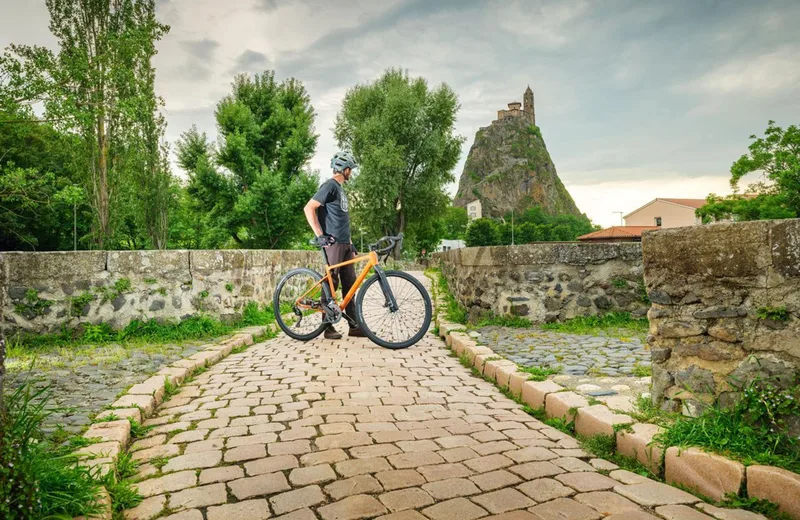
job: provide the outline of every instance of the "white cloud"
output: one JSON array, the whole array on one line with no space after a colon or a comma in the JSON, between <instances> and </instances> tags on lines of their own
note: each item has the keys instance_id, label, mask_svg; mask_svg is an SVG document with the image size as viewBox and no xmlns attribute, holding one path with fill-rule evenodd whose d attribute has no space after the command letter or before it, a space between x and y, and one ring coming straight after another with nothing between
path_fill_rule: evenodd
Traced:
<instances>
[{"instance_id":1,"label":"white cloud","mask_svg":"<svg viewBox=\"0 0 800 520\"><path fill-rule=\"evenodd\" d=\"M675 85L676 90L686 92L698 92L710 95L731 94L746 94L758 96L768 96L787 89L795 89L800 81L800 46L786 45L774 51L754 56L747 56L725 63L696 79L687 83Z\"/></svg>"},{"instance_id":2,"label":"white cloud","mask_svg":"<svg viewBox=\"0 0 800 520\"><path fill-rule=\"evenodd\" d=\"M503 2L501 7L492 11L492 15L496 18L500 27L526 41L526 43L545 48L553 49L561 47L580 36L580 31L576 31L576 22L590 10L590 4L587 0L561 1L556 3L523 1L518 0L513 2Z\"/></svg>"}]
</instances>

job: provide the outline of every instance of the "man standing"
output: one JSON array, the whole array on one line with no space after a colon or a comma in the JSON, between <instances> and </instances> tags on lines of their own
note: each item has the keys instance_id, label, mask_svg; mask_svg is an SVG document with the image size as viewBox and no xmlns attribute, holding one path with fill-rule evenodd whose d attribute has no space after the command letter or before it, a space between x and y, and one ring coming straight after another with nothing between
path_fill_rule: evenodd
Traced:
<instances>
[{"instance_id":1,"label":"man standing","mask_svg":"<svg viewBox=\"0 0 800 520\"><path fill-rule=\"evenodd\" d=\"M331 160L333 177L322 184L318 191L306 205L304 211L307 220L319 241L330 244L325 247L328 265L338 264L354 257L356 252L351 239L348 201L342 185L349 180L356 165L353 155L346 152L337 152ZM354 263L333 270L332 274L335 291L341 280L343 296L349 291L355 283L356 277ZM343 336L330 324L326 329L324 335L325 339L339 339ZM356 319L354 303L352 299L345 309L346 314L354 320ZM364 337L364 333L357 327L350 327L349 337Z\"/></svg>"}]
</instances>

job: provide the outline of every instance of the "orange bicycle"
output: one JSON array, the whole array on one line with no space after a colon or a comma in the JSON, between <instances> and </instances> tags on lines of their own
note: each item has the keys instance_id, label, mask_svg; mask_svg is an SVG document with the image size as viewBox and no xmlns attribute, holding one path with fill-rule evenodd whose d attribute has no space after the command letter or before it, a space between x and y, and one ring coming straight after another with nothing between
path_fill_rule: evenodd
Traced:
<instances>
[{"instance_id":1,"label":"orange bicycle","mask_svg":"<svg viewBox=\"0 0 800 520\"><path fill-rule=\"evenodd\" d=\"M431 326L432 306L429 295L419 280L406 272L381 269L380 260L385 261L396 246L402 247L403 235L384 237L369 246L369 253L335 265L328 265L323 246L321 250L325 269L325 276L309 268L299 268L289 271L278 283L273 300L276 319L281 329L289 336L297 340L308 341L320 335L329 324L334 324L344 319L352 326L358 325L370 340L383 347L393 349L407 348L420 340ZM337 304L332 273L337 267L367 261L349 292ZM355 317L345 314L346 307L355 296ZM371 270L375 271L375 275L364 281ZM311 243L320 246L315 238Z\"/></svg>"}]
</instances>

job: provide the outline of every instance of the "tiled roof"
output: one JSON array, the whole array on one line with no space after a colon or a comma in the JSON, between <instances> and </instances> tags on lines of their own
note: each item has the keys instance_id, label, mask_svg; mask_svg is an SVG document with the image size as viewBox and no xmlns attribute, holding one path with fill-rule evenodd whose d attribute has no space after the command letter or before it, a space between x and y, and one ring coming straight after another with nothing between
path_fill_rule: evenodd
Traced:
<instances>
[{"instance_id":1,"label":"tiled roof","mask_svg":"<svg viewBox=\"0 0 800 520\"><path fill-rule=\"evenodd\" d=\"M691 207L696 209L701 207L707 203L706 199L695 199L673 198L662 198L656 200L661 200L685 206Z\"/></svg>"},{"instance_id":2,"label":"tiled roof","mask_svg":"<svg viewBox=\"0 0 800 520\"><path fill-rule=\"evenodd\" d=\"M614 238L624 238L641 237L643 231L655 229L659 229L659 226L612 226L612 227L586 234L578 237L578 240L592 240Z\"/></svg>"}]
</instances>

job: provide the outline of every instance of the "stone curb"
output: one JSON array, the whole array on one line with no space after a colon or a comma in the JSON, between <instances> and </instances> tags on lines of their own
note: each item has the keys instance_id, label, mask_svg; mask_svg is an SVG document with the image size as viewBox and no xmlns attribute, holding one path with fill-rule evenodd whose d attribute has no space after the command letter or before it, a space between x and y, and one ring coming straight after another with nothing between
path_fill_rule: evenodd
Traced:
<instances>
[{"instance_id":1,"label":"stone curb","mask_svg":"<svg viewBox=\"0 0 800 520\"><path fill-rule=\"evenodd\" d=\"M747 489L748 497L768 500L778 505L780 510L796 520L800 519L800 475L784 469L770 466L752 466L745 468L741 463L716 454L708 453L699 448L664 447L654 443L653 438L664 429L656 425L636 422L633 418L618 411L629 411L622 406L609 407L604 404L592 404L582 395L569 391L551 380L536 382L527 380L528 374L519 372L515 363L505 360L486 360L497 355L487 347L480 346L467 334L459 331L463 326L444 321L438 314L436 318L439 334L454 353L467 358L475 369L533 409L543 409L547 418L557 418L574 423L576 433L584 436L609 435L614 437L618 453L635 459L657 475L664 477L666 482L717 500L722 500L727 492L739 495L742 489Z\"/></svg>"},{"instance_id":2,"label":"stone curb","mask_svg":"<svg viewBox=\"0 0 800 520\"><path fill-rule=\"evenodd\" d=\"M132 386L112 404L112 408L100 413L82 436L88 439L99 439L100 441L75 451L74 454L79 457L79 464L92 468L97 468L102 476L116 469L116 463L120 454L126 452L131 439L131 419L141 423L150 416L162 402L166 391L166 381L175 386L179 385L197 369L204 366L208 367L228 356L235 348L254 344L256 338L269 332L279 332L277 323L264 326L253 326L242 329L220 343L207 345L205 349L160 369L155 375L142 382ZM78 517L72 520L112 520L111 501L106 489L102 488L98 501L107 510L98 516L88 518ZM113 415L119 417L119 420L105 421L101 420Z\"/></svg>"}]
</instances>

